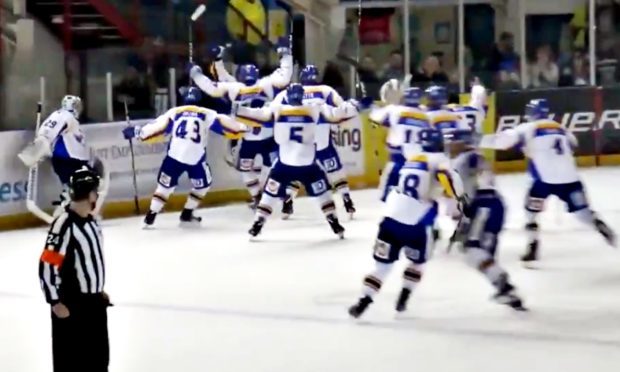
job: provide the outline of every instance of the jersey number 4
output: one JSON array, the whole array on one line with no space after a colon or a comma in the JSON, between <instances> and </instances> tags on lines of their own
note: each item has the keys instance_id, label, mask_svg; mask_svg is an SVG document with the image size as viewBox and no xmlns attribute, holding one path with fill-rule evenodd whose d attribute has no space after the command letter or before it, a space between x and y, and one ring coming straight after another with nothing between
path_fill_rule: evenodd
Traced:
<instances>
[{"instance_id":1,"label":"jersey number 4","mask_svg":"<svg viewBox=\"0 0 620 372\"><path fill-rule=\"evenodd\" d=\"M189 133L191 135L189 139L198 144L201 142L200 127L200 123L197 121L190 121L191 133L188 132L187 128L188 124L188 120L184 120L179 123L175 132L175 136L182 139L185 139Z\"/></svg>"},{"instance_id":2,"label":"jersey number 4","mask_svg":"<svg viewBox=\"0 0 620 372\"><path fill-rule=\"evenodd\" d=\"M562 138L558 138L554 143L553 147L556 152L557 155L563 155L564 153L563 143Z\"/></svg>"}]
</instances>

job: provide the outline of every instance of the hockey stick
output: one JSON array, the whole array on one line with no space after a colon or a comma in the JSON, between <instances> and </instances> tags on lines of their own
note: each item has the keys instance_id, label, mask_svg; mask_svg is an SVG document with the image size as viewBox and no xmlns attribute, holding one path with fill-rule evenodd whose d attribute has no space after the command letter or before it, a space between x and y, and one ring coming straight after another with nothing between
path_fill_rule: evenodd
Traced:
<instances>
[{"instance_id":1,"label":"hockey stick","mask_svg":"<svg viewBox=\"0 0 620 372\"><path fill-rule=\"evenodd\" d=\"M53 222L54 218L37 206L36 202L37 198L38 165L38 163L29 169L28 180L27 195L26 206L29 211L37 217L42 220L48 224L50 224ZM38 132L41 124L42 107L42 103L38 101L37 105L36 122L35 137Z\"/></svg>"},{"instance_id":2,"label":"hockey stick","mask_svg":"<svg viewBox=\"0 0 620 372\"><path fill-rule=\"evenodd\" d=\"M131 163L133 176L134 200L135 213L140 216L140 211L138 195L137 179L135 161L135 156L132 139L128 139L129 143L131 159ZM125 115L126 121L128 126L131 126L127 102L125 99L124 103Z\"/></svg>"},{"instance_id":3,"label":"hockey stick","mask_svg":"<svg viewBox=\"0 0 620 372\"><path fill-rule=\"evenodd\" d=\"M193 64L193 24L196 20L202 16L202 15L206 10L206 6L205 4L201 4L195 9L190 18L189 27L189 38L188 36L189 43L188 48L189 46L189 62Z\"/></svg>"}]
</instances>

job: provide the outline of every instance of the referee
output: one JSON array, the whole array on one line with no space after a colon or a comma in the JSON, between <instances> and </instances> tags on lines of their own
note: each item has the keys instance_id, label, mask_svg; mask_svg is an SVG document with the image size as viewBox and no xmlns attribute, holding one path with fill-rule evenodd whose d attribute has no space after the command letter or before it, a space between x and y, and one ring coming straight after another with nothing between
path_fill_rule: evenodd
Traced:
<instances>
[{"instance_id":1,"label":"referee","mask_svg":"<svg viewBox=\"0 0 620 372\"><path fill-rule=\"evenodd\" d=\"M97 222L92 215L98 195L99 177L92 171L85 167L72 174L69 183L69 191L71 202L64 212L55 219L50 228L39 265L39 277L46 300L51 306L52 330L52 344L54 372L108 372L109 356L109 347L107 323L107 307L111 305L108 296L104 291L105 275L101 230Z\"/></svg>"}]
</instances>

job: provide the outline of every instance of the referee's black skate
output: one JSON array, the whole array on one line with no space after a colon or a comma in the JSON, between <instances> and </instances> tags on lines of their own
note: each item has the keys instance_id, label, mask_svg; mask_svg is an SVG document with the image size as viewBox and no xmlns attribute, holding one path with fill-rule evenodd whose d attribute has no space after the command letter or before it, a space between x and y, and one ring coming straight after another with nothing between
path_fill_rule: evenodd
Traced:
<instances>
[{"instance_id":1,"label":"referee's black skate","mask_svg":"<svg viewBox=\"0 0 620 372\"><path fill-rule=\"evenodd\" d=\"M333 215L327 216L327 220L334 233L340 237L340 239L344 239L344 234L345 230L343 226L339 223L339 221L337 217Z\"/></svg>"},{"instance_id":2,"label":"referee's black skate","mask_svg":"<svg viewBox=\"0 0 620 372\"><path fill-rule=\"evenodd\" d=\"M250 230L249 229L249 234L253 237L254 237L258 236L261 232L265 222L265 218L263 217L259 217L253 224Z\"/></svg>"},{"instance_id":3,"label":"referee's black skate","mask_svg":"<svg viewBox=\"0 0 620 372\"><path fill-rule=\"evenodd\" d=\"M352 219L355 212L356 214L356 208L355 208L352 200L349 194L345 194L344 196L343 194L343 201L346 212L350 215L350 216Z\"/></svg>"},{"instance_id":4,"label":"referee's black skate","mask_svg":"<svg viewBox=\"0 0 620 372\"><path fill-rule=\"evenodd\" d=\"M147 229L153 226L154 223L157 216L157 213L150 210L149 210L146 215L143 221L143 228L146 229Z\"/></svg>"},{"instance_id":5,"label":"referee's black skate","mask_svg":"<svg viewBox=\"0 0 620 372\"><path fill-rule=\"evenodd\" d=\"M527 308L524 307L522 299L516 294L516 290L514 286L508 282L508 276L504 274L497 283L496 286L498 290L496 294L493 297L494 300L499 303L510 307L517 311L527 311Z\"/></svg>"},{"instance_id":6,"label":"referee's black skate","mask_svg":"<svg viewBox=\"0 0 620 372\"><path fill-rule=\"evenodd\" d=\"M360 298L356 304L350 307L349 306L348 312L350 316L357 319L358 318L366 311L368 307L373 301L371 297L369 296L365 296L361 298Z\"/></svg>"},{"instance_id":7,"label":"referee's black skate","mask_svg":"<svg viewBox=\"0 0 620 372\"><path fill-rule=\"evenodd\" d=\"M189 227L197 226L201 224L202 218L193 214L194 210L192 209L184 209L180 215L180 219L181 225Z\"/></svg>"},{"instance_id":8,"label":"referee's black skate","mask_svg":"<svg viewBox=\"0 0 620 372\"><path fill-rule=\"evenodd\" d=\"M411 294L411 289L406 288L402 288L402 289L399 295L396 306L396 311L398 312L402 312L406 311L409 298Z\"/></svg>"},{"instance_id":9,"label":"referee's black skate","mask_svg":"<svg viewBox=\"0 0 620 372\"><path fill-rule=\"evenodd\" d=\"M286 220L287 219L294 213L293 200L292 196L287 198L287 199L283 201L282 209L281 211L282 215L282 219Z\"/></svg>"}]
</instances>

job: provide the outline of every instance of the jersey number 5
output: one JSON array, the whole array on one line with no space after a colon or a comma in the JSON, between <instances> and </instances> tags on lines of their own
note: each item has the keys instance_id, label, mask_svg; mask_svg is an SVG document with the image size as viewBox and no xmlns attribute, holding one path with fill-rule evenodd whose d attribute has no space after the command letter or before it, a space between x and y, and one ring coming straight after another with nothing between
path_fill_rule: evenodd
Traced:
<instances>
[{"instance_id":1,"label":"jersey number 5","mask_svg":"<svg viewBox=\"0 0 620 372\"><path fill-rule=\"evenodd\" d=\"M302 135L304 127L291 127L290 130L290 134L289 138L292 142L293 141L300 143L303 143L303 137Z\"/></svg>"},{"instance_id":2,"label":"jersey number 5","mask_svg":"<svg viewBox=\"0 0 620 372\"><path fill-rule=\"evenodd\" d=\"M191 136L189 139L198 144L201 142L200 127L200 123L197 121L191 121ZM175 132L175 136L184 140L188 134L187 126L188 124L187 120L182 120L179 124Z\"/></svg>"}]
</instances>

